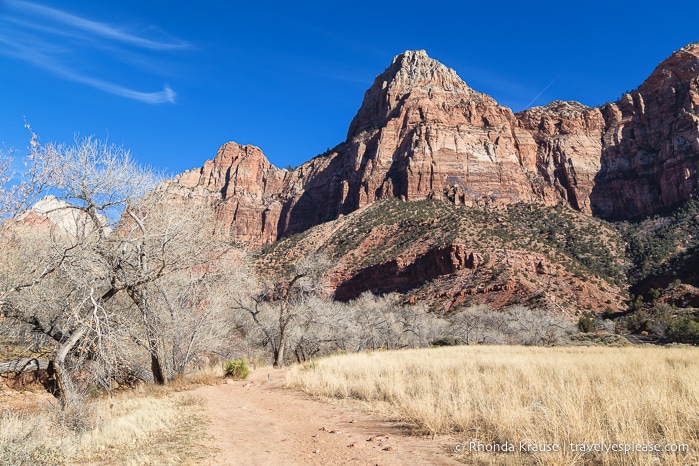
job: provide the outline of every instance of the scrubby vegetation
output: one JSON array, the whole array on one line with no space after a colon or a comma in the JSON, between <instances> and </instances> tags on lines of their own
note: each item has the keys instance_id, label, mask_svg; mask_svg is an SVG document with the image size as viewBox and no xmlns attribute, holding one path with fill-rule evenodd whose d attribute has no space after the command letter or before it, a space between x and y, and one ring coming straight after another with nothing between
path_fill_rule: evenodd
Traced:
<instances>
[{"instance_id":1,"label":"scrubby vegetation","mask_svg":"<svg viewBox=\"0 0 699 466\"><path fill-rule=\"evenodd\" d=\"M618 284L624 280L625 270L625 259L623 255L623 240L612 226L602 220L584 216L563 205L552 207L534 207L524 204L517 204L507 209L506 222L497 222L494 231L506 240L520 242L523 246L530 245L533 237L544 246L565 255L570 259L565 265L573 273L589 274L607 279Z\"/></svg>"},{"instance_id":2,"label":"scrubby vegetation","mask_svg":"<svg viewBox=\"0 0 699 466\"><path fill-rule=\"evenodd\" d=\"M371 204L328 225L321 225L277 242L263 250L255 262L261 270L273 275L281 274L296 257L304 257L319 251L329 256L344 274L351 277L369 274L374 282L384 269L391 271L398 269L403 276L409 276L411 271L399 264L433 260L429 254L442 248L457 246L476 256L477 268L472 275L446 283L431 285L432 276L394 289L406 293L412 288L411 294L431 302L435 310L445 308L433 298L444 291L458 293L465 288L470 294L459 303L476 304L490 301L476 294L480 289L523 284L512 297L499 302L498 306L525 304L530 307L561 311L563 306L570 315L591 310L598 312L609 306L617 308L624 298L625 272L629 262L625 254L623 238L612 225L562 206L547 207L539 205L521 204L506 206L462 206L442 200L428 199L407 202L397 199L386 199ZM581 292L586 283L600 290L590 300ZM542 271L532 269L542 260ZM362 288L372 290L385 293L385 289ZM523 260L527 267L514 264Z\"/></svg>"},{"instance_id":3,"label":"scrubby vegetation","mask_svg":"<svg viewBox=\"0 0 699 466\"><path fill-rule=\"evenodd\" d=\"M628 253L633 262L633 266L629 272L629 279L632 284L639 284L651 278L667 276L666 284L674 280L678 276L699 270L699 216L699 201L691 200L667 216L657 216L634 223L620 223L619 226L628 244Z\"/></svg>"},{"instance_id":4,"label":"scrubby vegetation","mask_svg":"<svg viewBox=\"0 0 699 466\"><path fill-rule=\"evenodd\" d=\"M517 204L501 208L465 207L439 200L429 199L407 202L396 199L386 199L374 203L342 223L325 243L324 247L336 260L350 255L350 263L359 268L378 263L401 255L417 243L430 246L444 246L458 241L478 249L519 248L560 256L560 260L571 272L591 274L616 282L623 281L626 267L622 239L612 226L601 220L580 214L564 206L549 207L527 204ZM263 259L276 265L305 238L313 234L312 230L278 241L264 251ZM373 231L385 232L380 243L365 244ZM351 256L357 250L362 250L361 256Z\"/></svg>"},{"instance_id":5,"label":"scrubby vegetation","mask_svg":"<svg viewBox=\"0 0 699 466\"><path fill-rule=\"evenodd\" d=\"M699 344L696 323L699 319L699 293L694 287L699 284L699 237L696 233L699 229L699 200L690 200L671 213L631 222L619 222L616 226L627 241L627 254L632 265L627 272L631 293L628 303L631 314L619 320L627 331L646 335L660 342L668 343L673 342Z\"/></svg>"},{"instance_id":6,"label":"scrubby vegetation","mask_svg":"<svg viewBox=\"0 0 699 466\"><path fill-rule=\"evenodd\" d=\"M226 361L223 368L223 372L225 377L229 377L238 380L244 380L249 376L250 372L249 368L246 361L242 359L235 359Z\"/></svg>"}]
</instances>

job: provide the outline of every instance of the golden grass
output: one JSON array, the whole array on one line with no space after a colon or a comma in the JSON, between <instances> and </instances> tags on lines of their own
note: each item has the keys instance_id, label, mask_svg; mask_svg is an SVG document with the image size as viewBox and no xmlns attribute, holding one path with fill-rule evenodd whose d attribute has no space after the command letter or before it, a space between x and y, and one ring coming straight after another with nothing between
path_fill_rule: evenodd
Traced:
<instances>
[{"instance_id":1,"label":"golden grass","mask_svg":"<svg viewBox=\"0 0 699 466\"><path fill-rule=\"evenodd\" d=\"M166 388L123 392L115 396L88 401L78 409L66 413L55 408L47 408L38 413L15 412L11 411L0 412L0 464L36 464L51 465L74 464L121 464L130 465L153 464L192 464L204 458L202 450L194 447L194 442L201 436L200 428L205 422L202 416L202 400L183 394L176 394ZM76 430L70 428L78 425L82 428Z\"/></svg>"},{"instance_id":2,"label":"golden grass","mask_svg":"<svg viewBox=\"0 0 699 466\"><path fill-rule=\"evenodd\" d=\"M335 356L298 367L289 375L288 383L317 396L361 400L389 415L411 424L424 433L449 433L462 443L457 454L470 464L609 464L699 464L699 349L683 347L637 347L617 348L595 347L556 347L461 346L455 347ZM651 452L573 451L571 444L600 444L600 448L638 444L687 445L687 452ZM560 452L520 451L520 442L560 447ZM515 452L469 451L507 442L514 446Z\"/></svg>"},{"instance_id":3,"label":"golden grass","mask_svg":"<svg viewBox=\"0 0 699 466\"><path fill-rule=\"evenodd\" d=\"M170 382L170 388L177 391L190 390L199 385L219 385L224 377L222 364L209 364L192 370L183 376L176 376L173 381Z\"/></svg>"}]
</instances>

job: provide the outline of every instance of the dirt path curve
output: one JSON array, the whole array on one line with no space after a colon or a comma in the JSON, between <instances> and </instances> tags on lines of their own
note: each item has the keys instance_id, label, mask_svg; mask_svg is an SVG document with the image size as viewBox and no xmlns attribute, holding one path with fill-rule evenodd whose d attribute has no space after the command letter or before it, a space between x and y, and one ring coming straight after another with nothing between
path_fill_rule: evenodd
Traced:
<instances>
[{"instance_id":1,"label":"dirt path curve","mask_svg":"<svg viewBox=\"0 0 699 466\"><path fill-rule=\"evenodd\" d=\"M193 393L205 399L211 423L208 428L206 446L211 452L211 465L348 465L460 465L450 454L455 441L446 437L428 438L412 437L397 423L379 419L351 409L314 400L299 391L282 388L285 370L257 370L248 381L196 388Z\"/></svg>"}]
</instances>

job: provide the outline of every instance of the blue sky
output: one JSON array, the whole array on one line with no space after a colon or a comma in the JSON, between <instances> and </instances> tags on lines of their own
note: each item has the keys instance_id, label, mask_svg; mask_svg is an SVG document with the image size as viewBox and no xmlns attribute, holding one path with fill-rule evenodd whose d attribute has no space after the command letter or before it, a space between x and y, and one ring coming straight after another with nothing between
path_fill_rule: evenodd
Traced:
<instances>
[{"instance_id":1,"label":"blue sky","mask_svg":"<svg viewBox=\"0 0 699 466\"><path fill-rule=\"evenodd\" d=\"M561 99L596 105L615 100L625 91L637 88L659 62L687 43L699 41L699 2L601 2L472 2L354 1L334 5L329 2L126 0L93 2L0 0L0 143L23 151L30 139L23 127L25 117L43 141L71 142L75 134L90 135L127 147L139 161L173 174L202 164L226 141L258 145L276 166L297 165L343 141L349 124L373 78L389 65L393 56L407 49L421 49L455 70L473 89L489 94L515 111Z\"/></svg>"}]
</instances>

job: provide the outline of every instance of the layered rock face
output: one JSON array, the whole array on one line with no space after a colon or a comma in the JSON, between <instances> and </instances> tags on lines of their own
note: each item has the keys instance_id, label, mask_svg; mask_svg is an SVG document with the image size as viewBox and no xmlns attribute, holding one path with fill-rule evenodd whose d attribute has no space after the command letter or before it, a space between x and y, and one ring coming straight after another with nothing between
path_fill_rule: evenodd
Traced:
<instances>
[{"instance_id":1,"label":"layered rock face","mask_svg":"<svg viewBox=\"0 0 699 466\"><path fill-rule=\"evenodd\" d=\"M381 292L412 289L428 280L442 276L452 274L465 268L474 269L484 261L477 251L468 251L463 245L457 244L444 247L434 248L421 255L412 255L395 259L366 268L349 279L336 286L335 293L335 299L346 300L358 297L364 291Z\"/></svg>"},{"instance_id":2,"label":"layered rock face","mask_svg":"<svg viewBox=\"0 0 699 466\"><path fill-rule=\"evenodd\" d=\"M505 203L537 201L537 197L531 187L527 172L535 167L535 160L521 160L514 131L515 117L509 108L500 106L490 97L472 90L456 75L455 71L428 57L424 51L408 51L396 57L390 67L377 77L371 88L366 92L362 106L350 125L346 142L339 145L330 153L306 163L297 169L284 196L290 201L281 214L279 230L285 234L297 233L317 224L357 210L379 199L397 197L411 200L448 197L457 202L469 205L474 203L495 201Z\"/></svg>"},{"instance_id":3,"label":"layered rock face","mask_svg":"<svg viewBox=\"0 0 699 466\"><path fill-rule=\"evenodd\" d=\"M457 201L471 203L486 197L507 203L535 200L525 173L532 165L531 160L521 160L513 130L515 119L510 109L499 105L490 97L472 90L452 70L429 58L423 50L399 55L385 72L377 77L375 83L365 94L364 103L350 125L346 144L341 150L357 197L349 205L356 208L376 199L388 196L404 197L408 200L439 197L450 191L457 191Z\"/></svg>"},{"instance_id":4,"label":"layered rock face","mask_svg":"<svg viewBox=\"0 0 699 466\"><path fill-rule=\"evenodd\" d=\"M564 202L583 212L607 218L626 218L652 213L688 199L699 192L699 44L692 44L677 52L659 66L639 90L624 96L618 102L594 109L574 102L557 102L515 114L486 95L474 91L456 75L455 71L428 57L424 51L409 51L397 56L366 93L362 105L350 125L346 141L290 172L273 167L257 147L227 143L203 168L183 173L167 187L188 196L200 196L218 204L222 229L240 240L258 244L268 243L354 211L382 198L397 197L412 200L441 197L463 205L527 202L550 204Z\"/></svg>"},{"instance_id":5,"label":"layered rock face","mask_svg":"<svg viewBox=\"0 0 699 466\"><path fill-rule=\"evenodd\" d=\"M268 243L275 241L278 237L277 225L282 206L279 195L290 173L286 170L279 169L270 163L259 148L252 146L242 146L235 143L227 143L220 148L215 158L206 162L202 168L190 170L179 175L172 182L166 182L165 189L188 198L196 197L212 203L216 206L219 231L243 242Z\"/></svg>"},{"instance_id":6,"label":"layered rock face","mask_svg":"<svg viewBox=\"0 0 699 466\"><path fill-rule=\"evenodd\" d=\"M595 179L601 167L600 157L602 152L602 134L605 128L605 123L601 110L597 108L590 108L576 102L566 102L556 101L544 107L536 107L517 114L517 120L520 138L519 150L535 160L537 177L534 187L539 199L548 203L564 200L577 210L590 214L592 210L590 197L595 186Z\"/></svg>"},{"instance_id":7,"label":"layered rock face","mask_svg":"<svg viewBox=\"0 0 699 466\"><path fill-rule=\"evenodd\" d=\"M601 108L606 122L602 143L601 165L591 197L592 210L595 215L610 218L624 218L651 214L672 206L699 194L699 42L682 48L658 66L647 80L635 91L625 95L618 101Z\"/></svg>"}]
</instances>

